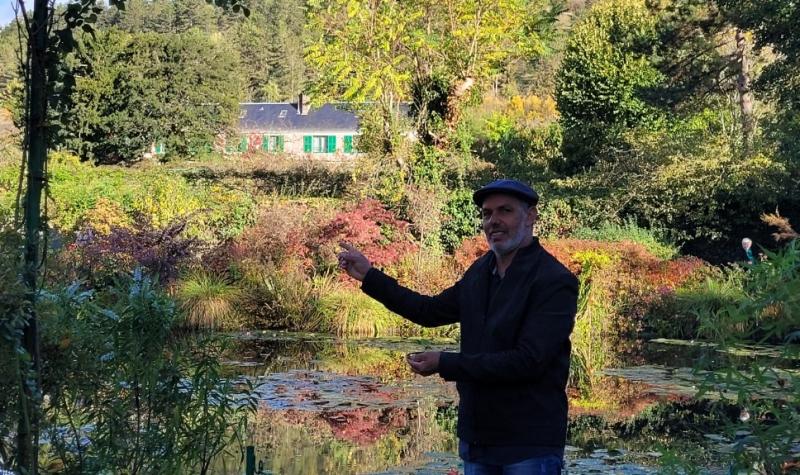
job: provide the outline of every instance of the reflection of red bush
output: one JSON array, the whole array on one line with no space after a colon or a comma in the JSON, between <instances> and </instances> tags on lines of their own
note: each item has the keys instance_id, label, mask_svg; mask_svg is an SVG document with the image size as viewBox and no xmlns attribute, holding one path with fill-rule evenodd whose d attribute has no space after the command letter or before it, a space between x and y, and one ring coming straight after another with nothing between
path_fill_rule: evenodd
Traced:
<instances>
[{"instance_id":1,"label":"reflection of red bush","mask_svg":"<svg viewBox=\"0 0 800 475\"><path fill-rule=\"evenodd\" d=\"M345 440L360 444L369 444L373 443L385 435L391 430L406 427L409 421L407 410L399 407L393 407L382 409L361 408L352 410L324 412L321 416L330 426L336 438Z\"/></svg>"}]
</instances>

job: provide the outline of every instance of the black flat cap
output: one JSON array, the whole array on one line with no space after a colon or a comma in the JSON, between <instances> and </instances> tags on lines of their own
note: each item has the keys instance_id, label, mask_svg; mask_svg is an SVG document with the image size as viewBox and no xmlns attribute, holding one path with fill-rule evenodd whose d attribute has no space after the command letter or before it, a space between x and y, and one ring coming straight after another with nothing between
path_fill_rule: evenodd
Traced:
<instances>
[{"instance_id":1,"label":"black flat cap","mask_svg":"<svg viewBox=\"0 0 800 475\"><path fill-rule=\"evenodd\" d=\"M539 198L538 194L529 186L519 181L511 179L502 179L491 182L473 193L473 202L479 207L481 206L486 197L492 194L506 194L514 196L531 205L537 205Z\"/></svg>"}]
</instances>

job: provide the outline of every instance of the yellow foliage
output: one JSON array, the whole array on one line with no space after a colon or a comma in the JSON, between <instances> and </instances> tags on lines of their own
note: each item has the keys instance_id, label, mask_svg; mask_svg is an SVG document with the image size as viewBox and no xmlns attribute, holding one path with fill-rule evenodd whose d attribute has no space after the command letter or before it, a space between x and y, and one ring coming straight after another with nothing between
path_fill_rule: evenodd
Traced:
<instances>
[{"instance_id":1,"label":"yellow foliage","mask_svg":"<svg viewBox=\"0 0 800 475\"><path fill-rule=\"evenodd\" d=\"M533 127L552 122L558 119L558 113L555 100L550 96L542 98L536 95L523 96L515 95L507 102L504 113L517 122L523 124L527 127Z\"/></svg>"},{"instance_id":2,"label":"yellow foliage","mask_svg":"<svg viewBox=\"0 0 800 475\"><path fill-rule=\"evenodd\" d=\"M84 214L82 221L82 226L91 228L96 233L104 235L108 235L113 228L131 228L131 219L124 211L119 204L106 198L99 198L93 207Z\"/></svg>"}]
</instances>

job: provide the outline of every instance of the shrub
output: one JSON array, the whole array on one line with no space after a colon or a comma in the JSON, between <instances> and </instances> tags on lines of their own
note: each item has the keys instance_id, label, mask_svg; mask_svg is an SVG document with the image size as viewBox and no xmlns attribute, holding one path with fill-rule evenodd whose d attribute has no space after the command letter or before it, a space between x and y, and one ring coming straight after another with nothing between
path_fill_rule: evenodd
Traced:
<instances>
[{"instance_id":1,"label":"shrub","mask_svg":"<svg viewBox=\"0 0 800 475\"><path fill-rule=\"evenodd\" d=\"M315 207L301 203L284 203L275 201L261 211L256 223L219 251L227 256L234 265L253 263L260 265L273 265L281 268L289 261L306 269L311 267L312 261L309 243L319 232L320 224L332 213L324 206Z\"/></svg>"},{"instance_id":2,"label":"shrub","mask_svg":"<svg viewBox=\"0 0 800 475\"><path fill-rule=\"evenodd\" d=\"M405 255L417 249L409 233L409 223L401 220L384 208L380 202L368 199L360 202L346 210L337 214L332 220L321 228L318 239L312 244L316 249L316 267L321 270L334 269L340 242L348 242L361 250L377 266L390 266L396 263Z\"/></svg>"},{"instance_id":3,"label":"shrub","mask_svg":"<svg viewBox=\"0 0 800 475\"><path fill-rule=\"evenodd\" d=\"M30 313L31 306L26 296L27 290L20 278L22 269L22 244L21 235L12 227L0 221L0 367L5 368L0 373L0 385L3 389L0 393L0 434L7 435L15 432L18 414L18 399L21 393L20 382L23 377L27 379L29 365L22 344L22 334Z\"/></svg>"},{"instance_id":4,"label":"shrub","mask_svg":"<svg viewBox=\"0 0 800 475\"><path fill-rule=\"evenodd\" d=\"M800 418L798 414L800 378L795 371L782 369L795 367L800 353L798 343L800 323L800 241L795 237L780 252L767 252L766 260L755 264L746 272L730 268L723 271L720 286L724 291L711 294L713 304L698 308L699 332L718 346L721 351L741 350L742 346L754 342L784 343L775 348L778 354L767 361L753 358L744 364L729 364L721 368L712 366L713 362L705 360L698 361L697 369L707 377L699 390L699 395L710 393L735 402L740 409L740 417L725 426L723 432L729 440L734 441L731 470L748 470L752 467L762 467L763 473L780 473L791 469L797 459L793 449L800 437Z\"/></svg>"},{"instance_id":5,"label":"shrub","mask_svg":"<svg viewBox=\"0 0 800 475\"><path fill-rule=\"evenodd\" d=\"M563 172L572 173L591 166L597 159L597 154L618 141L622 131L628 128L655 121L659 113L641 97L641 91L659 85L664 78L647 57L647 47L657 41L656 29L657 19L644 0L608 0L595 3L584 18L572 30L556 80L556 99L564 128L564 154L568 159L562 166Z\"/></svg>"},{"instance_id":6,"label":"shrub","mask_svg":"<svg viewBox=\"0 0 800 475\"><path fill-rule=\"evenodd\" d=\"M659 304L661 296L696 279L700 270L704 268L704 263L697 258L682 258L674 260L663 260L652 254L642 245L628 241L618 243L568 239L543 242L544 247L577 275L581 282L578 313L573 338L573 359L572 382L578 384L585 396L591 395L599 369L616 364L621 355L636 349L634 340L645 328L645 317L653 306Z\"/></svg>"},{"instance_id":7,"label":"shrub","mask_svg":"<svg viewBox=\"0 0 800 475\"><path fill-rule=\"evenodd\" d=\"M49 223L59 232L68 233L88 227L107 235L111 227L126 227L142 215L156 227L164 227L177 220L186 220L186 235L207 241L217 242L234 237L253 222L255 203L249 193L217 185L194 185L180 175L164 167L125 168L112 166L97 166L80 162L75 156L55 151L50 157L49 170L49 191L53 201L48 210ZM0 203L12 203L16 192L17 165L0 166Z\"/></svg>"},{"instance_id":8,"label":"shrub","mask_svg":"<svg viewBox=\"0 0 800 475\"><path fill-rule=\"evenodd\" d=\"M104 197L100 197L90 209L86 211L80 219L79 227L85 229L91 229L92 231L101 235L109 235L113 228L130 228L133 220L125 212L119 204Z\"/></svg>"},{"instance_id":9,"label":"shrub","mask_svg":"<svg viewBox=\"0 0 800 475\"><path fill-rule=\"evenodd\" d=\"M451 192L449 197L444 206L443 215L443 221L441 229L441 240L443 248L446 252L451 253L459 246L463 239L474 236L480 227L480 221L478 212L476 207L472 200L472 190L464 188L460 188Z\"/></svg>"},{"instance_id":10,"label":"shrub","mask_svg":"<svg viewBox=\"0 0 800 475\"><path fill-rule=\"evenodd\" d=\"M158 277L163 283L169 283L177 277L180 266L189 261L198 249L199 243L196 239L183 237L182 234L186 226L186 222L175 222L163 228L155 227L143 217L133 228L112 228L108 235L101 235L88 228L79 233L76 239L59 258L64 262L73 263L76 278L84 279L93 286L102 286L110 284L114 276L127 273L137 266L144 267L150 276Z\"/></svg>"},{"instance_id":11,"label":"shrub","mask_svg":"<svg viewBox=\"0 0 800 475\"><path fill-rule=\"evenodd\" d=\"M218 340L204 338L188 348L176 343L172 331L176 316L175 305L153 281L137 270L132 276L122 276L102 291L83 290L77 284L52 292L43 292L40 311L42 327L43 389L51 402L45 406L43 433L50 441L43 456L51 458L66 471L72 473L93 473L110 471L174 473L186 469L206 473L208 465L235 440L243 436L247 416L255 410L250 386L238 386L221 375L220 358L223 346Z\"/></svg>"}]
</instances>

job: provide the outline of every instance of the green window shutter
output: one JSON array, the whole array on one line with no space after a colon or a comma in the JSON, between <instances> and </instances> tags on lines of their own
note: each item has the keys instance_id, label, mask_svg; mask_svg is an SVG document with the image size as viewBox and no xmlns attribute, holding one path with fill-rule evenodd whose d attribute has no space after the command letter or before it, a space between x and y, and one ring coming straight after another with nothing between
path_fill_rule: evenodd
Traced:
<instances>
[{"instance_id":1,"label":"green window shutter","mask_svg":"<svg viewBox=\"0 0 800 475\"><path fill-rule=\"evenodd\" d=\"M327 152L330 153L335 153L336 149L336 136L328 136L327 139Z\"/></svg>"},{"instance_id":2,"label":"green window shutter","mask_svg":"<svg viewBox=\"0 0 800 475\"><path fill-rule=\"evenodd\" d=\"M264 152L268 152L269 150L269 146L270 136L268 135L263 135L262 138L261 150Z\"/></svg>"},{"instance_id":3,"label":"green window shutter","mask_svg":"<svg viewBox=\"0 0 800 475\"><path fill-rule=\"evenodd\" d=\"M246 152L248 148L248 137L244 136L245 137L242 137L239 144L238 149L239 152Z\"/></svg>"},{"instance_id":4,"label":"green window shutter","mask_svg":"<svg viewBox=\"0 0 800 475\"><path fill-rule=\"evenodd\" d=\"M304 147L304 152L309 154L312 150L312 136L305 136L303 137Z\"/></svg>"},{"instance_id":5,"label":"green window shutter","mask_svg":"<svg viewBox=\"0 0 800 475\"><path fill-rule=\"evenodd\" d=\"M276 140L277 150L275 151L279 152L283 152L284 150L284 136L280 135L278 135Z\"/></svg>"},{"instance_id":6,"label":"green window shutter","mask_svg":"<svg viewBox=\"0 0 800 475\"><path fill-rule=\"evenodd\" d=\"M353 153L353 137L349 135L345 135L347 136L344 136L344 144L343 149L344 153Z\"/></svg>"}]
</instances>

